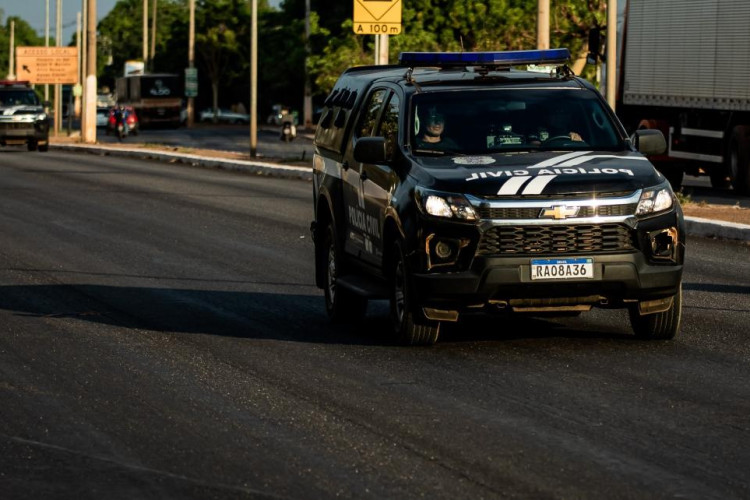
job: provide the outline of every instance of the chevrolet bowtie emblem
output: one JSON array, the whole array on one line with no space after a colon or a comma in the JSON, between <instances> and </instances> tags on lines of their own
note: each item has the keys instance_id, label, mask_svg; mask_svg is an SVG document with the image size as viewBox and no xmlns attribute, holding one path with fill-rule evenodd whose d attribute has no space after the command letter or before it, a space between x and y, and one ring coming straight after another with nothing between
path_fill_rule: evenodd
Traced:
<instances>
[{"instance_id":1,"label":"chevrolet bowtie emblem","mask_svg":"<svg viewBox=\"0 0 750 500\"><path fill-rule=\"evenodd\" d=\"M574 206L557 205L552 207L542 209L539 215L539 218L543 218L564 219L574 217L578 215L580 207Z\"/></svg>"}]
</instances>

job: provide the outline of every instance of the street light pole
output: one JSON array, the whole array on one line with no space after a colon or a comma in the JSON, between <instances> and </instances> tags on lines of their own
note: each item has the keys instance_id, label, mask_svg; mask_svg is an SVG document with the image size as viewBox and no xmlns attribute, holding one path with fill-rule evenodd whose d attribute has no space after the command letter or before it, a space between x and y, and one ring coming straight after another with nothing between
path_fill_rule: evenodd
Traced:
<instances>
[{"instance_id":1,"label":"street light pole","mask_svg":"<svg viewBox=\"0 0 750 500\"><path fill-rule=\"evenodd\" d=\"M194 55L195 33L195 0L189 0L189 39L188 60L189 68L194 68ZM194 126L194 97L190 96L187 102L187 125L189 129Z\"/></svg>"},{"instance_id":2,"label":"street light pole","mask_svg":"<svg viewBox=\"0 0 750 500\"><path fill-rule=\"evenodd\" d=\"M153 0L152 23L151 48L150 59L149 58L151 72L155 71L154 70L153 65L153 61L155 57L156 34L157 22L157 4L158 0Z\"/></svg>"},{"instance_id":3,"label":"street light pole","mask_svg":"<svg viewBox=\"0 0 750 500\"><path fill-rule=\"evenodd\" d=\"M550 8L550 0L538 0L537 36L537 49L544 50L550 48L550 30L549 26Z\"/></svg>"},{"instance_id":4,"label":"street light pole","mask_svg":"<svg viewBox=\"0 0 750 500\"><path fill-rule=\"evenodd\" d=\"M306 12L305 23L305 54L306 52L305 67L304 98L303 105L303 122L306 129L312 127L312 92L309 72L307 66L308 59L311 51L310 44L311 29L310 22L310 0L306 0L305 3Z\"/></svg>"},{"instance_id":5,"label":"street light pole","mask_svg":"<svg viewBox=\"0 0 750 500\"><path fill-rule=\"evenodd\" d=\"M254 158L257 154L257 0L251 0L251 68L250 81L251 85L250 108L250 155Z\"/></svg>"},{"instance_id":6,"label":"street light pole","mask_svg":"<svg viewBox=\"0 0 750 500\"><path fill-rule=\"evenodd\" d=\"M143 56L144 68L148 60L148 0L143 0L143 31L142 35L143 51Z\"/></svg>"},{"instance_id":7,"label":"street light pole","mask_svg":"<svg viewBox=\"0 0 750 500\"><path fill-rule=\"evenodd\" d=\"M83 131L83 142L92 144L96 142L96 107L97 87L96 64L96 48L97 44L96 33L96 0L88 0L87 23L87 62L85 88L85 128Z\"/></svg>"},{"instance_id":8,"label":"street light pole","mask_svg":"<svg viewBox=\"0 0 750 500\"><path fill-rule=\"evenodd\" d=\"M49 47L49 0L45 0L46 7L45 12L45 47ZM45 84L44 91L45 101L49 101L49 84Z\"/></svg>"},{"instance_id":9,"label":"street light pole","mask_svg":"<svg viewBox=\"0 0 750 500\"><path fill-rule=\"evenodd\" d=\"M615 88L617 64L616 58L617 4L617 0L608 0L607 13L607 30L606 53L606 94L607 102L613 110L616 103L616 92Z\"/></svg>"},{"instance_id":10,"label":"street light pole","mask_svg":"<svg viewBox=\"0 0 750 500\"><path fill-rule=\"evenodd\" d=\"M54 135L57 136L61 127L62 119L62 99L61 84L55 84L54 91L54 98L55 102L54 107L55 110L54 115ZM62 0L57 0L56 5L56 47L62 47Z\"/></svg>"}]
</instances>

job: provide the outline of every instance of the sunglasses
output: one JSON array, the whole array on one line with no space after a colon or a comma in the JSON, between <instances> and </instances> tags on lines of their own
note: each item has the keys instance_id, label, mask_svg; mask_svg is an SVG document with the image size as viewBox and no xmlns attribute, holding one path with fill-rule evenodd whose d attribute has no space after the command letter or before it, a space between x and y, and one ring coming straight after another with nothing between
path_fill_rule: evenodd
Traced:
<instances>
[{"instance_id":1,"label":"sunglasses","mask_svg":"<svg viewBox=\"0 0 750 500\"><path fill-rule=\"evenodd\" d=\"M427 117L427 122L430 124L443 124L445 121L443 115L431 115Z\"/></svg>"}]
</instances>

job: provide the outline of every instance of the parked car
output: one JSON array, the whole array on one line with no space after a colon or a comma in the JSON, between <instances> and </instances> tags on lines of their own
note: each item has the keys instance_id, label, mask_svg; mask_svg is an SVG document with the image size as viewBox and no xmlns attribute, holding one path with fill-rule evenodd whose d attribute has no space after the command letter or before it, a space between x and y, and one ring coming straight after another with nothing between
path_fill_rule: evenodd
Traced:
<instances>
[{"instance_id":1,"label":"parked car","mask_svg":"<svg viewBox=\"0 0 750 500\"><path fill-rule=\"evenodd\" d=\"M249 114L239 113L229 110L221 108L217 110L216 117L216 121L220 123L237 124L249 124L250 121ZM207 109L200 112L200 122L214 122L214 109Z\"/></svg>"},{"instance_id":2,"label":"parked car","mask_svg":"<svg viewBox=\"0 0 750 500\"><path fill-rule=\"evenodd\" d=\"M110 109L109 107L97 107L96 116L96 127L106 127L109 121Z\"/></svg>"},{"instance_id":3,"label":"parked car","mask_svg":"<svg viewBox=\"0 0 750 500\"><path fill-rule=\"evenodd\" d=\"M125 108L127 115L128 134L137 135L140 129L138 117L132 106L125 106ZM106 128L106 134L115 133L115 112L117 108L116 106L109 110L108 120Z\"/></svg>"}]
</instances>

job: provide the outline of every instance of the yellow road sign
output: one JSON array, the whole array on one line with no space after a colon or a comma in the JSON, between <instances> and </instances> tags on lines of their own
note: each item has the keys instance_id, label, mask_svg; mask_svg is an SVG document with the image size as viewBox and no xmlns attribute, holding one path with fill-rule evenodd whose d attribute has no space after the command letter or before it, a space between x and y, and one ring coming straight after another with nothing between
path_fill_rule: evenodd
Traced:
<instances>
[{"instance_id":1,"label":"yellow road sign","mask_svg":"<svg viewBox=\"0 0 750 500\"><path fill-rule=\"evenodd\" d=\"M401 33L401 27L402 7L401 0L354 0L353 29L354 33L360 35L396 35Z\"/></svg>"},{"instance_id":2,"label":"yellow road sign","mask_svg":"<svg viewBox=\"0 0 750 500\"><path fill-rule=\"evenodd\" d=\"M35 84L78 84L78 51L76 47L16 47L16 78L23 81L27 80Z\"/></svg>"}]
</instances>

